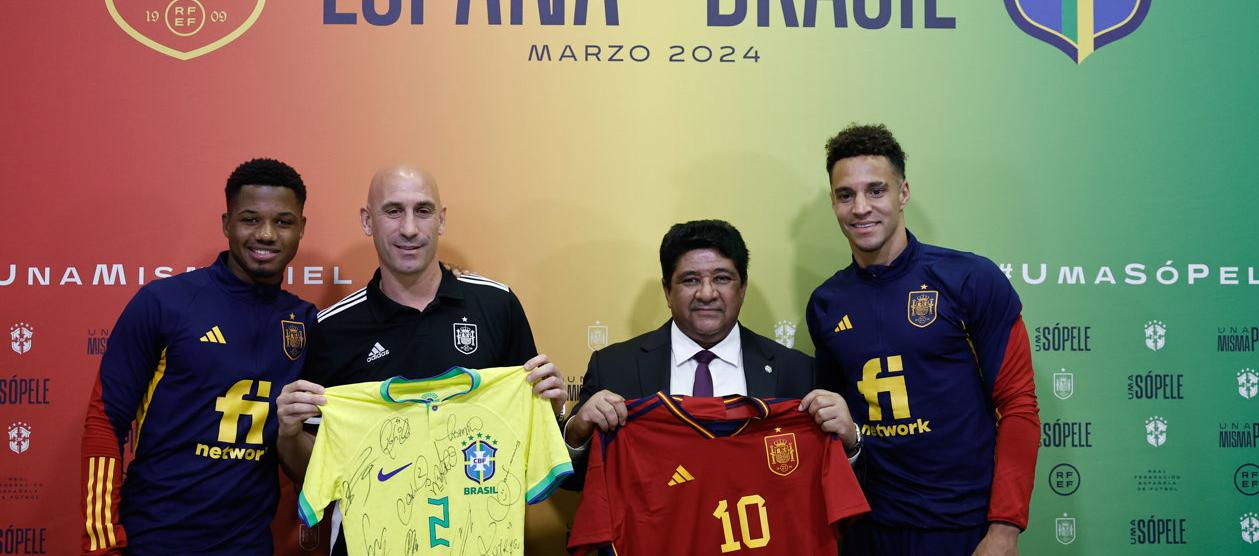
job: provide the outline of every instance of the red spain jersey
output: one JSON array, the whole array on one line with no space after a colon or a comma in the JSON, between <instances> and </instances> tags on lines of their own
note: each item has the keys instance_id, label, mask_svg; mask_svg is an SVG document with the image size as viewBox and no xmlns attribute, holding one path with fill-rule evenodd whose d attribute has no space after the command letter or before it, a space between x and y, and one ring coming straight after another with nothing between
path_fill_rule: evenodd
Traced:
<instances>
[{"instance_id":1,"label":"red spain jersey","mask_svg":"<svg viewBox=\"0 0 1259 556\"><path fill-rule=\"evenodd\" d=\"M573 524L568 546L578 554L604 553L625 556L746 554L760 556L837 553L838 522L870 511L837 436L824 433L808 414L797 410L799 400L763 400L749 397L703 398L679 397L659 394L629 402L627 425L608 435L597 433L591 445L585 490Z\"/></svg>"}]
</instances>

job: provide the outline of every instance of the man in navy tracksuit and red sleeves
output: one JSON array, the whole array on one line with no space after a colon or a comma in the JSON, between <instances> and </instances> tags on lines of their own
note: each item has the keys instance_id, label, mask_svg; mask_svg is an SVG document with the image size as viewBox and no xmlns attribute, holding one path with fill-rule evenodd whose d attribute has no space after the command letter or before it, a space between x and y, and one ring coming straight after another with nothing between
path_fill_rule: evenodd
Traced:
<instances>
[{"instance_id":1,"label":"man in navy tracksuit and red sleeves","mask_svg":"<svg viewBox=\"0 0 1259 556\"><path fill-rule=\"evenodd\" d=\"M271 524L278 500L275 399L283 386L297 377L305 358L307 327L314 317L314 306L279 288L286 266L296 253L304 228L305 187L298 173L282 162L257 158L239 166L228 179L222 226L229 247L209 267L152 282L140 289L124 309L112 331L88 405L82 441L82 553L271 555ZM135 421L135 434L129 439L134 458L124 471L122 450Z\"/></svg>"},{"instance_id":2,"label":"man in navy tracksuit and red sleeves","mask_svg":"<svg viewBox=\"0 0 1259 556\"><path fill-rule=\"evenodd\" d=\"M936 555L1017 554L1017 536L1027 524L1039 436L1039 421L1028 338L1018 296L998 266L980 256L921 243L904 228L903 211L909 199L904 152L886 127L853 125L827 141L827 161L833 210L852 251L853 262L820 285L810 297L806 319L816 349L819 387L837 391L846 398L862 436L863 487L873 512L844 533L844 555L932 554Z\"/></svg>"}]
</instances>

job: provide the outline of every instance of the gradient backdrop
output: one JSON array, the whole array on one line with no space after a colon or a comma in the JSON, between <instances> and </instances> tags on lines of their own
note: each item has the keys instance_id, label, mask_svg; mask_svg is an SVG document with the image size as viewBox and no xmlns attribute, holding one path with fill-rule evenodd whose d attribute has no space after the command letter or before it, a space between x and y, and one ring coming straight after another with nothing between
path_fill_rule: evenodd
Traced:
<instances>
[{"instance_id":1,"label":"gradient backdrop","mask_svg":"<svg viewBox=\"0 0 1259 556\"><path fill-rule=\"evenodd\" d=\"M954 0L885 2L892 18L886 28L860 29L853 9L879 12L879 2L839 1L848 27L834 28L831 2L817 2L817 27L787 27L779 1L769 3L768 27L757 27L758 1L738 26L708 27L706 2L619 2L617 25L606 24L602 1L590 2L587 25L572 25L575 0L569 0L564 25L541 25L535 1L523 2L522 25L510 25L510 1L502 4L503 25L487 24L486 2L472 1L467 25L455 25L457 0L428 0L423 25L412 25L409 0L394 25L368 25L359 0L270 0L246 32L217 49L182 62L127 35L102 1L10 3L0 23L3 200L0 213L0 325L32 330L29 352L0 345L0 423L12 442L0 451L0 525L45 536L43 545L9 543L2 551L72 553L80 537L78 437L103 338L126 301L157 266L205 266L225 243L219 231L223 181L235 164L255 156L274 156L295 165L309 185L308 225L291 288L322 307L365 284L375 266L374 252L358 226L357 211L374 168L398 160L422 162L437 176L449 214L440 257L511 285L526 305L540 348L559 363L576 391L599 326L616 342L657 327L667 318L655 250L669 224L695 218L725 218L741 229L753 253L743 323L785 341L811 352L802 316L808 293L850 258L828 203L822 143L849 122L886 122L907 149L912 198L905 217L923 241L978 252L1009 268L1033 337L1044 433L1030 527L1021 539L1024 553L1251 553L1259 551L1258 401L1248 386L1259 363L1251 338L1259 326L1259 259L1255 246L1254 130L1259 124L1253 33L1259 2L1155 2L1138 29L1080 62L1021 30L1002 3ZM161 19L193 0L116 0L119 16L158 43L188 51L227 34L256 7L252 1L202 0L216 18L190 38L175 38ZM558 554L576 498L565 493L531 512L530 554ZM647 46L649 61L606 62L612 44ZM695 62L692 47L734 46L733 63ZM601 45L604 62L557 60L566 43L582 58L588 45ZM122 264L127 283L104 284L96 265ZM357 25L324 24L326 4L357 17ZM1146 327L1156 320L1167 330L1161 349L1146 347ZM549 44L554 62L529 61L530 46ZM954 27L926 28L929 8ZM686 46L688 62L668 62L674 44ZM1020 1L1044 13L1061 2ZM1073 344L1049 341L1065 332L1082 338ZM911 28L901 27L906 4L913 7ZM83 285L64 279L73 267ZM802 17L808 0L791 5Z\"/></svg>"}]
</instances>

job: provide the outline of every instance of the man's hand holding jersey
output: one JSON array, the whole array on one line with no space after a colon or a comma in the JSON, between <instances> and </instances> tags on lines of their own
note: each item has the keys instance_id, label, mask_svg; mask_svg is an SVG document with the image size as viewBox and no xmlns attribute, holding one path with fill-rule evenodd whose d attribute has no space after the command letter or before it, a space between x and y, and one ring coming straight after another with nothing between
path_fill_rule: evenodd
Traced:
<instances>
[{"instance_id":1,"label":"man's hand holding jersey","mask_svg":"<svg viewBox=\"0 0 1259 556\"><path fill-rule=\"evenodd\" d=\"M297 380L285 386L277 400L277 409L280 422L279 435L292 438L302 431L302 425L307 419L321 415L319 407L326 402L323 386L306 380ZM563 378L557 366L543 353L530 359L523 366L528 373L525 378L533 385L534 394L551 402L557 414L567 401L567 393L563 385Z\"/></svg>"},{"instance_id":2,"label":"man's hand holding jersey","mask_svg":"<svg viewBox=\"0 0 1259 556\"><path fill-rule=\"evenodd\" d=\"M626 401L623 397L608 390L601 390L590 397L565 425L565 441L570 447L577 449L588 441L596 427L605 433L612 431L625 424L627 416ZM798 410L808 412L825 432L839 435L846 450L851 452L858 442L857 430L846 403L840 395L826 390L817 389L808 393L801 402Z\"/></svg>"},{"instance_id":3,"label":"man's hand holding jersey","mask_svg":"<svg viewBox=\"0 0 1259 556\"><path fill-rule=\"evenodd\" d=\"M279 436L293 437L302 432L302 425L309 418L320 416L320 406L326 403L323 387L312 382L300 379L284 386L276 401L279 421Z\"/></svg>"},{"instance_id":4,"label":"man's hand holding jersey","mask_svg":"<svg viewBox=\"0 0 1259 556\"><path fill-rule=\"evenodd\" d=\"M564 430L565 440L569 447L576 449L585 445L593 434L595 426L605 433L612 431L625 424L627 416L626 401L622 396L605 389L597 392L589 398L571 418L566 422Z\"/></svg>"},{"instance_id":5,"label":"man's hand holding jersey","mask_svg":"<svg viewBox=\"0 0 1259 556\"><path fill-rule=\"evenodd\" d=\"M544 354L539 354L526 362L523 366L528 373L526 378L533 386L533 391L535 395L551 402L553 410L557 416L562 416L563 408L568 399L567 392L563 385L563 377L557 366Z\"/></svg>"},{"instance_id":6,"label":"man's hand holding jersey","mask_svg":"<svg viewBox=\"0 0 1259 556\"><path fill-rule=\"evenodd\" d=\"M820 426L824 432L838 435L841 439L846 451L852 455L859 439L858 433L846 402L839 394L825 390L815 389L807 394L801 401L799 409L808 412Z\"/></svg>"}]
</instances>

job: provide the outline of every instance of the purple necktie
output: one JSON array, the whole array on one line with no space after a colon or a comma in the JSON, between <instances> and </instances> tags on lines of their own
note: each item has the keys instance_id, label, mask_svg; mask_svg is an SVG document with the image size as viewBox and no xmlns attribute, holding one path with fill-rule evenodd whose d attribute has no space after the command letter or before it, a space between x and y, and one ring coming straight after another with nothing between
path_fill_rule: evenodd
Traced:
<instances>
[{"instance_id":1,"label":"purple necktie","mask_svg":"<svg viewBox=\"0 0 1259 556\"><path fill-rule=\"evenodd\" d=\"M693 359L697 361L696 372L693 389L693 396L698 397L709 397L713 396L713 382L709 367L709 363L717 357L713 352L706 350L701 350L694 355Z\"/></svg>"}]
</instances>

